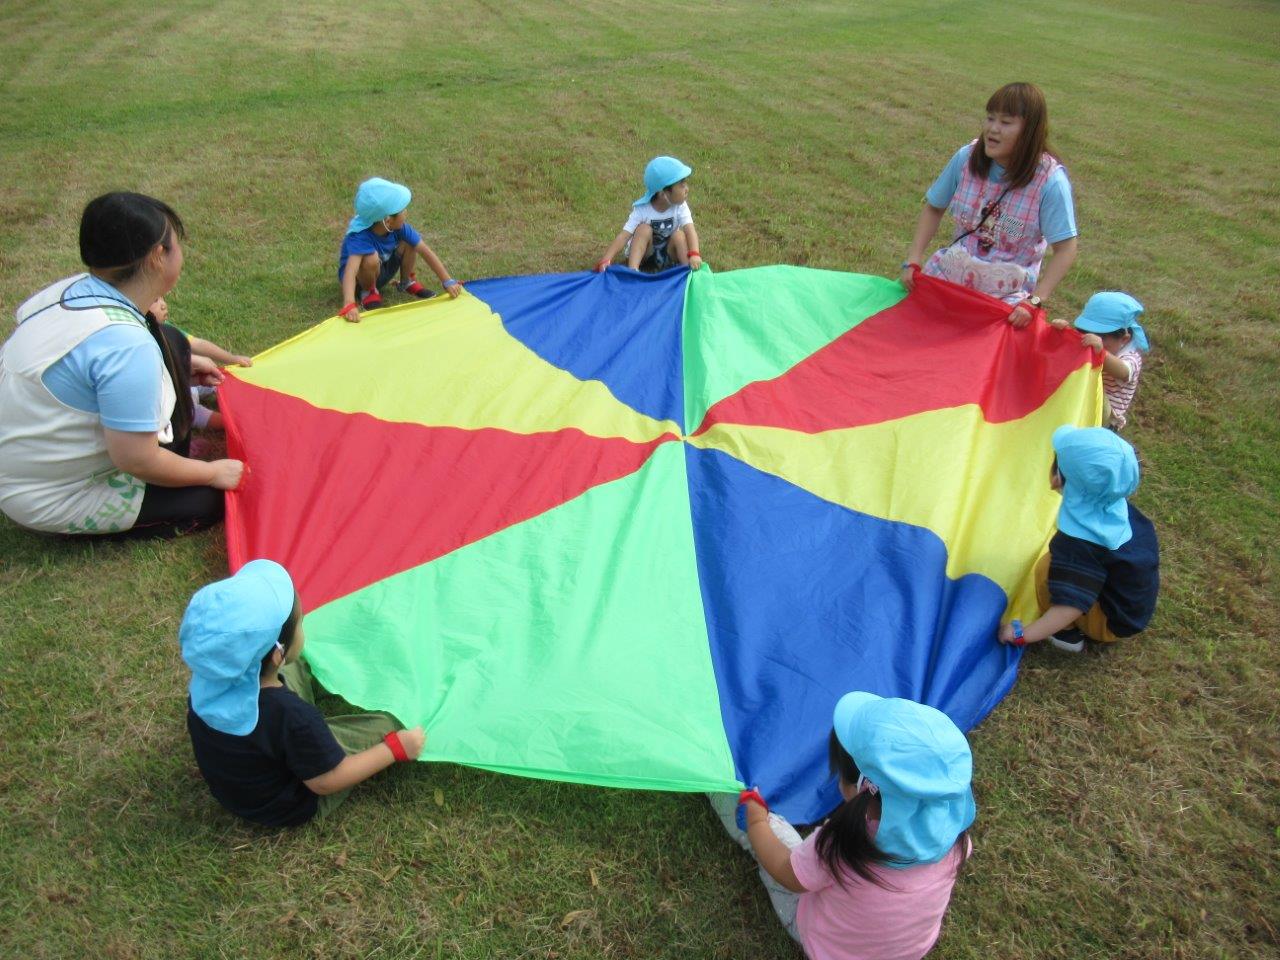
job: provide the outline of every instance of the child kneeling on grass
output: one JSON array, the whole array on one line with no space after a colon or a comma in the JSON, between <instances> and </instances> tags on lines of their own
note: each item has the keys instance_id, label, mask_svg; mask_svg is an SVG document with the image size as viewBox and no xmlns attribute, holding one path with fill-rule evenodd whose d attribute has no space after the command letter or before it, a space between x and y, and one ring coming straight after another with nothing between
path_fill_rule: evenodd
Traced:
<instances>
[{"instance_id":1,"label":"child kneeling on grass","mask_svg":"<svg viewBox=\"0 0 1280 960\"><path fill-rule=\"evenodd\" d=\"M851 691L837 702L827 750L843 801L814 833L803 840L785 819L769 812L758 790L743 791L737 804L745 804L746 833L737 826L732 794L711 795L712 805L732 837L754 854L774 906L786 929L803 947L809 960L919 960L935 945L959 869L972 851L967 832L977 813L971 790L972 756L964 735L943 712L908 700Z\"/></svg>"},{"instance_id":2,"label":"child kneeling on grass","mask_svg":"<svg viewBox=\"0 0 1280 960\"><path fill-rule=\"evenodd\" d=\"M417 280L414 266L420 255L437 276L446 292L455 299L462 293L462 283L450 277L442 262L406 219L406 211L412 196L408 187L379 178L372 178L359 184L354 201L354 215L350 221L340 249L338 272L344 306L338 313L350 322L359 322L361 311L383 307L383 299L379 291L399 273L398 290L425 300L435 295Z\"/></svg>"},{"instance_id":3,"label":"child kneeling on grass","mask_svg":"<svg viewBox=\"0 0 1280 960\"><path fill-rule=\"evenodd\" d=\"M287 571L274 561L259 559L244 565L234 576L205 586L192 597L180 627L181 654L192 671L187 723L197 764L214 797L233 814L266 826L293 826L329 813L345 799L351 788L396 762L415 759L424 747L425 734L421 727L404 731L389 713L369 713L325 719L315 706L310 674L299 658L304 642L299 600Z\"/></svg>"},{"instance_id":4,"label":"child kneeling on grass","mask_svg":"<svg viewBox=\"0 0 1280 960\"><path fill-rule=\"evenodd\" d=\"M1061 426L1052 434L1055 456L1050 472L1050 486L1062 493L1056 532L1035 570L1037 596L1043 615L1024 628L1016 619L1000 628L999 640L1017 646L1049 639L1053 646L1073 653L1082 651L1086 639L1107 643L1141 633L1154 614L1159 586L1159 546L1153 523L1126 499L1139 488L1139 466L1132 446L1109 429Z\"/></svg>"}]
</instances>

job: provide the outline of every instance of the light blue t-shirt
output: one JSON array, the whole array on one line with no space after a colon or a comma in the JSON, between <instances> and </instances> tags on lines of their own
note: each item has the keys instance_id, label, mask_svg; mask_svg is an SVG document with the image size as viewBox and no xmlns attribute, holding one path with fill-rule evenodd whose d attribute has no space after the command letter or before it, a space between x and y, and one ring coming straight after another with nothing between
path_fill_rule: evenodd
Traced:
<instances>
[{"instance_id":1,"label":"light blue t-shirt","mask_svg":"<svg viewBox=\"0 0 1280 960\"><path fill-rule=\"evenodd\" d=\"M92 334L44 371L42 382L59 401L81 411L98 414L104 427L124 432L155 432L163 428L165 421L158 418L161 409L163 360L160 351L137 310L117 289L91 275L73 285L63 294L62 303L69 309L112 307L129 311L137 320L136 324L114 323ZM25 322L40 323L38 315Z\"/></svg>"},{"instance_id":2,"label":"light blue t-shirt","mask_svg":"<svg viewBox=\"0 0 1280 960\"><path fill-rule=\"evenodd\" d=\"M1041 231L1046 241L1051 244L1077 236L1078 232L1075 220L1071 186L1064 167L1059 166L1049 177L1041 196L1039 209ZM973 145L967 143L956 152L926 193L926 202L938 209L947 209L958 187ZM998 181L1004 176L1004 167L992 162L988 177L988 181Z\"/></svg>"}]
</instances>

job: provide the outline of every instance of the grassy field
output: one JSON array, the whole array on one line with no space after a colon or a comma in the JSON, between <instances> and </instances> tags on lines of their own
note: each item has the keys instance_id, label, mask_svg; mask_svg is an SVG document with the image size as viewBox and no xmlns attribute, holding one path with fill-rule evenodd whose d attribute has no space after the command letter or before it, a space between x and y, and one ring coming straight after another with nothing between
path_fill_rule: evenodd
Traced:
<instances>
[{"instance_id":1,"label":"grassy field","mask_svg":"<svg viewBox=\"0 0 1280 960\"><path fill-rule=\"evenodd\" d=\"M261 350L337 310L334 256L357 180L378 173L414 186L413 220L458 278L586 268L619 228L648 156L669 151L697 165L693 196L705 255L717 270L779 262L893 275L910 236L921 193L952 151L974 133L986 95L1009 79L1034 79L1048 92L1056 144L1075 182L1082 253L1053 307L1067 317L1097 288L1124 288L1146 302L1154 346L1129 432L1147 464L1138 501L1162 533L1165 592L1150 632L1103 654L1073 658L1033 650L1013 693L975 733L978 856L957 889L937 958L1273 958L1280 949L1280 590L1280 294L1280 8L1271 2L771 3L360 3L89 1L0 7L0 159L0 307L6 315L31 292L78 269L75 225L84 202L108 188L140 189L171 201L188 223L187 269L171 301L175 323L243 352ZM226 570L221 531L163 544L56 543L0 522L0 956L29 958L344 957L795 958L746 857L727 841L700 798L574 787L425 764L377 778L327 823L276 835L237 825L217 808L196 774L184 730L185 674L175 632L189 593Z\"/></svg>"}]
</instances>

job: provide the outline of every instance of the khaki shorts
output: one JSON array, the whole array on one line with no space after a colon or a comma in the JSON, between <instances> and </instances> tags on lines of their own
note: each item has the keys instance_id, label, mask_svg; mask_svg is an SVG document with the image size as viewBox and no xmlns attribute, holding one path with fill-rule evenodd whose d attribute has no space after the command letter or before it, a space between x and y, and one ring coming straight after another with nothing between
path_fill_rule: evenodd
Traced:
<instances>
[{"instance_id":1,"label":"khaki shorts","mask_svg":"<svg viewBox=\"0 0 1280 960\"><path fill-rule=\"evenodd\" d=\"M1105 616L1098 603L1095 603L1087 613L1077 619L1072 625L1090 639L1100 642L1111 643L1121 638L1112 632ZM1050 554L1046 552L1037 563L1034 572L1037 599L1042 612L1048 610L1051 605L1047 582L1050 563Z\"/></svg>"}]
</instances>

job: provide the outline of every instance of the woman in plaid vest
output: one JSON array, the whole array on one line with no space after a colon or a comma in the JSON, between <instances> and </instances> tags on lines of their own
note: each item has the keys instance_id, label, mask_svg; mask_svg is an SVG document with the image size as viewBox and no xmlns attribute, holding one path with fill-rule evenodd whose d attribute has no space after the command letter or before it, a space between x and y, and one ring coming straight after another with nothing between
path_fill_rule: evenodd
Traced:
<instances>
[{"instance_id":1,"label":"woman in plaid vest","mask_svg":"<svg viewBox=\"0 0 1280 960\"><path fill-rule=\"evenodd\" d=\"M949 208L956 226L951 244L935 252L923 266L923 272L987 293L1014 306L1009 319L1018 328L1043 315L1043 306L1076 258L1077 234L1070 183L1064 168L1049 150L1047 108L1042 90L1030 83L1011 83L999 89L989 98L980 137L959 149L929 189L903 269L902 282L910 290L924 254ZM1042 271L1042 261L1049 246L1054 252Z\"/></svg>"}]
</instances>

